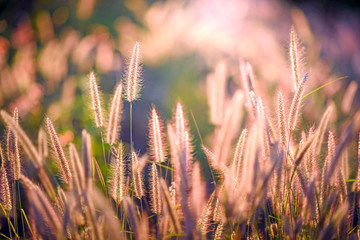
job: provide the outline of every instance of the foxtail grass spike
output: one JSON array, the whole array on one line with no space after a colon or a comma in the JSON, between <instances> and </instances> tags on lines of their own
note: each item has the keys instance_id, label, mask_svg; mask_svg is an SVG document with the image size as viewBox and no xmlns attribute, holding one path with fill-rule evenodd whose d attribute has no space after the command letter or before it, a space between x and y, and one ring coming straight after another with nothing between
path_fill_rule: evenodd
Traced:
<instances>
[{"instance_id":1,"label":"foxtail grass spike","mask_svg":"<svg viewBox=\"0 0 360 240\"><path fill-rule=\"evenodd\" d=\"M302 80L297 88L291 104L288 122L288 126L290 131L294 131L297 125L298 119L300 114L301 104L301 99L304 92L305 84L308 78L308 73L305 73L305 74Z\"/></svg>"},{"instance_id":2,"label":"foxtail grass spike","mask_svg":"<svg viewBox=\"0 0 360 240\"><path fill-rule=\"evenodd\" d=\"M132 174L133 180L133 184L134 188L135 196L140 199L144 196L144 192L143 179L142 170L143 166L140 165L142 164L138 158L137 154L134 152L132 152L131 157Z\"/></svg>"},{"instance_id":3,"label":"foxtail grass spike","mask_svg":"<svg viewBox=\"0 0 360 240\"><path fill-rule=\"evenodd\" d=\"M69 151L71 164L71 167L75 188L79 195L80 195L85 188L85 182L84 169L80 159L77 151L74 144L71 143L69 146Z\"/></svg>"},{"instance_id":4,"label":"foxtail grass spike","mask_svg":"<svg viewBox=\"0 0 360 240\"><path fill-rule=\"evenodd\" d=\"M317 157L321 150L321 147L323 143L323 139L326 131L327 126L328 126L331 115L334 110L332 105L330 105L326 110L321 119L318 129L316 133L315 146L315 156Z\"/></svg>"},{"instance_id":5,"label":"foxtail grass spike","mask_svg":"<svg viewBox=\"0 0 360 240\"><path fill-rule=\"evenodd\" d=\"M289 49L290 56L290 60L293 78L294 90L296 91L300 83L299 61L298 52L298 41L296 33L294 29L295 28L292 28L290 34L290 51Z\"/></svg>"},{"instance_id":6,"label":"foxtail grass spike","mask_svg":"<svg viewBox=\"0 0 360 240\"><path fill-rule=\"evenodd\" d=\"M161 163L165 161L165 146L163 142L163 125L159 117L155 108L154 106L151 112L151 117L149 123L150 143L150 150L156 163Z\"/></svg>"},{"instance_id":7,"label":"foxtail grass spike","mask_svg":"<svg viewBox=\"0 0 360 240\"><path fill-rule=\"evenodd\" d=\"M26 153L33 162L36 168L37 166L37 168L41 166L42 166L42 159L39 154L37 150L29 138L24 131L20 126L9 114L2 110L0 112L1 117L8 126L14 133L18 139Z\"/></svg>"},{"instance_id":8,"label":"foxtail grass spike","mask_svg":"<svg viewBox=\"0 0 360 240\"><path fill-rule=\"evenodd\" d=\"M116 142L119 137L120 128L121 126L120 124L122 112L122 104L123 106L122 99L122 83L120 82L117 86L114 94L110 110L108 126L107 131L107 142L111 145L112 145Z\"/></svg>"},{"instance_id":9,"label":"foxtail grass spike","mask_svg":"<svg viewBox=\"0 0 360 240\"><path fill-rule=\"evenodd\" d=\"M62 180L67 184L71 184L72 182L72 176L69 165L69 162L66 157L55 129L49 117L46 120L46 124L50 138L52 146L58 162L58 164L60 168Z\"/></svg>"},{"instance_id":10,"label":"foxtail grass spike","mask_svg":"<svg viewBox=\"0 0 360 240\"><path fill-rule=\"evenodd\" d=\"M121 143L120 142L117 153L111 165L111 171L112 177L110 187L110 193L112 198L113 198L117 205L119 205L122 200L125 196L126 191L125 178L125 172L126 172L124 160L124 155L123 144Z\"/></svg>"},{"instance_id":11,"label":"foxtail grass spike","mask_svg":"<svg viewBox=\"0 0 360 240\"><path fill-rule=\"evenodd\" d=\"M140 55L140 43L136 42L134 47L128 68L127 73L125 85L126 89L126 99L128 102L132 102L138 99L139 98L142 82L141 76Z\"/></svg>"},{"instance_id":12,"label":"foxtail grass spike","mask_svg":"<svg viewBox=\"0 0 360 240\"><path fill-rule=\"evenodd\" d=\"M150 202L151 208L153 213L160 214L161 214L162 210L161 198L160 191L160 185L158 171L155 163L152 163L150 172L151 170L150 176L151 174L150 185Z\"/></svg>"},{"instance_id":13,"label":"foxtail grass spike","mask_svg":"<svg viewBox=\"0 0 360 240\"><path fill-rule=\"evenodd\" d=\"M29 199L32 199L31 204L33 205L33 209L44 218L47 222L50 228L51 228L58 238L61 238L63 231L63 222L58 212L54 209L53 205L47 197L45 193L35 184L29 179L23 175L21 175L20 180L24 185L27 191L26 191L29 196Z\"/></svg>"},{"instance_id":14,"label":"foxtail grass spike","mask_svg":"<svg viewBox=\"0 0 360 240\"><path fill-rule=\"evenodd\" d=\"M20 155L17 137L11 129L8 130L7 139L7 155L9 162L10 160L13 176L14 180L18 180L20 176L21 172L21 164ZM18 110L16 107L14 110L13 117L14 121L18 124L19 121Z\"/></svg>"},{"instance_id":15,"label":"foxtail grass spike","mask_svg":"<svg viewBox=\"0 0 360 240\"><path fill-rule=\"evenodd\" d=\"M9 211L12 209L12 205L11 190L9 185L9 181L7 172L6 168L2 166L0 169L0 196L1 204L4 206L5 210Z\"/></svg>"},{"instance_id":16,"label":"foxtail grass spike","mask_svg":"<svg viewBox=\"0 0 360 240\"><path fill-rule=\"evenodd\" d=\"M100 99L99 91L94 72L91 72L89 76L90 92L91 93L92 107L94 111L95 117L95 122L97 127L102 127L103 125L102 111Z\"/></svg>"},{"instance_id":17,"label":"foxtail grass spike","mask_svg":"<svg viewBox=\"0 0 360 240\"><path fill-rule=\"evenodd\" d=\"M279 134L281 146L285 149L287 148L287 139L288 139L287 135L286 124L286 120L284 104L282 94L280 91L278 94L277 116L278 118L278 124Z\"/></svg>"},{"instance_id":18,"label":"foxtail grass spike","mask_svg":"<svg viewBox=\"0 0 360 240\"><path fill-rule=\"evenodd\" d=\"M328 136L327 151L327 155L324 162L322 170L321 185L321 189L320 202L322 202L326 200L326 198L328 190L329 183L326 179L326 177L331 161L334 156L335 152L335 137L333 132L331 131L329 131Z\"/></svg>"}]
</instances>

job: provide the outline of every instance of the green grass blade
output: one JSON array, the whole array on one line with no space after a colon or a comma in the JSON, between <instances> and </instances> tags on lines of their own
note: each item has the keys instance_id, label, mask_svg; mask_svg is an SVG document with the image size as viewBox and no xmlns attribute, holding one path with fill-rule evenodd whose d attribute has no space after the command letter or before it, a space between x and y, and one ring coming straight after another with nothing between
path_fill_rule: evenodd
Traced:
<instances>
[{"instance_id":1,"label":"green grass blade","mask_svg":"<svg viewBox=\"0 0 360 240\"><path fill-rule=\"evenodd\" d=\"M29 229L32 234L33 234L32 230L27 217L26 214L22 208L21 210L22 214L24 217Z\"/></svg>"},{"instance_id":2,"label":"green grass blade","mask_svg":"<svg viewBox=\"0 0 360 240\"><path fill-rule=\"evenodd\" d=\"M1 236L6 238L7 239L12 240L12 239L1 233L0 234Z\"/></svg>"},{"instance_id":3,"label":"green grass blade","mask_svg":"<svg viewBox=\"0 0 360 240\"><path fill-rule=\"evenodd\" d=\"M2 204L0 202L0 206L5 215L6 219L7 217L8 222L10 225L17 238L19 238L19 237L16 231L15 230L15 229L11 221L10 220L8 215Z\"/></svg>"},{"instance_id":4,"label":"green grass blade","mask_svg":"<svg viewBox=\"0 0 360 240\"><path fill-rule=\"evenodd\" d=\"M308 93L302 97L302 100L309 96L310 95L329 85L339 80L341 80L349 77L345 76L344 76L339 78L338 78L331 81L319 87Z\"/></svg>"}]
</instances>

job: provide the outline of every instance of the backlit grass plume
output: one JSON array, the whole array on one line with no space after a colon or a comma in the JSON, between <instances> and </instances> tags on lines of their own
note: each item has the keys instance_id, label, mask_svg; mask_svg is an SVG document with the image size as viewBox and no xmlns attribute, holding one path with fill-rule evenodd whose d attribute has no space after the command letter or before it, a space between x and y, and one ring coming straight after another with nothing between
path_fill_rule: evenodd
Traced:
<instances>
[{"instance_id":1,"label":"backlit grass plume","mask_svg":"<svg viewBox=\"0 0 360 240\"><path fill-rule=\"evenodd\" d=\"M7 156L9 161L10 161L13 173L14 179L17 180L19 179L21 172L21 164L20 155L17 137L11 129L9 129L7 136L7 144L6 142L7 148ZM18 123L19 122L18 109L16 108L14 109L13 118L16 123Z\"/></svg>"},{"instance_id":2,"label":"backlit grass plume","mask_svg":"<svg viewBox=\"0 0 360 240\"><path fill-rule=\"evenodd\" d=\"M117 86L114 94L110 110L108 126L107 131L107 142L111 145L112 145L118 140L120 129L120 124L122 112L122 104L123 106L122 99L122 95L123 89L121 81Z\"/></svg>"},{"instance_id":3,"label":"backlit grass plume","mask_svg":"<svg viewBox=\"0 0 360 240\"><path fill-rule=\"evenodd\" d=\"M109 189L112 198L113 198L117 205L119 205L122 200L126 195L126 187L125 178L126 168L124 156L124 151L123 146L120 142L118 149L111 165L112 171L112 178L110 184L110 191Z\"/></svg>"},{"instance_id":4,"label":"backlit grass plume","mask_svg":"<svg viewBox=\"0 0 360 240\"><path fill-rule=\"evenodd\" d=\"M5 210L9 211L11 210L13 206L12 205L11 190L10 188L8 175L7 170L5 167L5 156L2 147L0 143L0 156L1 160L0 165L1 163L0 170L0 201Z\"/></svg>"},{"instance_id":5,"label":"backlit grass plume","mask_svg":"<svg viewBox=\"0 0 360 240\"><path fill-rule=\"evenodd\" d=\"M125 83L125 91L126 99L128 102L132 102L138 99L140 95L140 93L142 82L141 75L140 54L140 43L136 42L132 52L132 55L128 66Z\"/></svg>"},{"instance_id":6,"label":"backlit grass plume","mask_svg":"<svg viewBox=\"0 0 360 240\"><path fill-rule=\"evenodd\" d=\"M294 28L292 28L290 32L290 47L289 51L290 59L292 74L293 82L295 91L297 89L300 83L300 76L299 65L298 46L298 40L297 35Z\"/></svg>"},{"instance_id":7,"label":"backlit grass plume","mask_svg":"<svg viewBox=\"0 0 360 240\"><path fill-rule=\"evenodd\" d=\"M153 163L151 164L150 173L151 178L150 181L150 203L152 212L157 214L161 214L162 210L162 202L160 192L160 187L159 176L157 168L155 163Z\"/></svg>"},{"instance_id":8,"label":"backlit grass plume","mask_svg":"<svg viewBox=\"0 0 360 240\"><path fill-rule=\"evenodd\" d=\"M95 121L97 127L102 127L103 125L102 109L101 106L99 91L94 72L91 72L89 75L90 92L91 94L92 107L94 111Z\"/></svg>"},{"instance_id":9,"label":"backlit grass plume","mask_svg":"<svg viewBox=\"0 0 360 240\"><path fill-rule=\"evenodd\" d=\"M50 138L52 147L54 151L57 161L58 161L58 165L60 169L61 177L64 182L68 184L72 184L72 176L69 165L69 162L61 145L57 134L55 129L49 117L46 120L46 124Z\"/></svg>"},{"instance_id":10,"label":"backlit grass plume","mask_svg":"<svg viewBox=\"0 0 360 240\"><path fill-rule=\"evenodd\" d=\"M150 151L156 163L161 163L165 161L165 146L163 140L163 125L161 121L155 108L154 106L151 111L151 117L149 121L149 125L150 143Z\"/></svg>"}]
</instances>

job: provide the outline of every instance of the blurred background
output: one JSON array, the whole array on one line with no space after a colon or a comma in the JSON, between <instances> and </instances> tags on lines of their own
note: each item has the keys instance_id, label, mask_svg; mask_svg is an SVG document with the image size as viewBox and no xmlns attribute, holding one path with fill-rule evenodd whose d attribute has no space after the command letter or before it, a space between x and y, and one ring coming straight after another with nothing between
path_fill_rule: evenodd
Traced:
<instances>
[{"instance_id":1,"label":"blurred background","mask_svg":"<svg viewBox=\"0 0 360 240\"><path fill-rule=\"evenodd\" d=\"M82 128L86 128L93 137L99 137L93 118L93 113L90 106L87 77L90 71L94 71L103 94L102 101L104 109L108 108L110 98L116 84L123 79L126 66L135 41L140 41L143 66L143 78L144 82L141 99L134 104L134 136L135 148L143 153L147 148L147 128L149 112L152 104L156 106L165 122L170 122L176 102L181 101L185 107L194 138L199 139L194 122L199 126L199 133L205 139L214 127L209 122L206 94L206 76L213 71L219 60L227 64L228 92L230 96L240 85L239 61L249 61L253 66L256 80L261 90L271 96L278 89L292 88L290 65L288 56L289 34L291 26L295 27L302 45L303 72L311 72L307 92L338 77L347 76L346 80L338 81L307 100L304 111L310 122L318 118L323 112L313 110L323 108L328 101L340 104L336 94L351 90L347 87L352 83L355 94L360 76L360 2L355 0L339 1L222 0L171 0L167 1L141 0L78 0L66 1L2 0L0 4L0 107L9 111L18 106L22 125L34 140L39 127L43 125L44 116L49 116L57 127L63 146L70 141L79 142ZM129 143L129 105L125 102L122 123L121 139ZM352 105L360 103L357 97L344 108L342 114L351 115ZM200 144L198 139L193 141L196 146ZM0 130L5 131L2 124Z\"/></svg>"}]
</instances>

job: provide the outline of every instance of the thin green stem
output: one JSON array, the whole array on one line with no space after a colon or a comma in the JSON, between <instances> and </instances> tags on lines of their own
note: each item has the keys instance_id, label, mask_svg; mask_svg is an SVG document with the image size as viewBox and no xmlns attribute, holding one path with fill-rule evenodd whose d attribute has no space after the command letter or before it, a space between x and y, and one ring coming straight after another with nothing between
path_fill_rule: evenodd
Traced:
<instances>
[{"instance_id":1,"label":"thin green stem","mask_svg":"<svg viewBox=\"0 0 360 240\"><path fill-rule=\"evenodd\" d=\"M13 210L14 222L14 226L17 232L18 232L17 220L16 211L16 191L13 190ZM16 180L14 178L12 185L13 183L12 188L13 189L15 189L15 184Z\"/></svg>"},{"instance_id":2,"label":"thin green stem","mask_svg":"<svg viewBox=\"0 0 360 240\"><path fill-rule=\"evenodd\" d=\"M133 138L132 134L133 136L132 129L133 131L132 126L132 102L130 102L130 141L131 155L133 151Z\"/></svg>"},{"instance_id":3,"label":"thin green stem","mask_svg":"<svg viewBox=\"0 0 360 240\"><path fill-rule=\"evenodd\" d=\"M19 209L22 210L21 198L20 189L20 185L19 181L16 181L17 189L18 193ZM24 221L23 216L21 213L21 219L22 223L23 235L25 239L25 232Z\"/></svg>"},{"instance_id":4,"label":"thin green stem","mask_svg":"<svg viewBox=\"0 0 360 240\"><path fill-rule=\"evenodd\" d=\"M108 163L105 152L104 142L103 137L102 128L100 125L100 132L102 144L103 156L104 161L105 165L105 187L104 192L105 190L106 195L108 195L107 189L106 184L107 186L107 168L108 164L106 163Z\"/></svg>"},{"instance_id":5,"label":"thin green stem","mask_svg":"<svg viewBox=\"0 0 360 240\"><path fill-rule=\"evenodd\" d=\"M10 219L8 216L8 228L10 237L12 240L12 233L10 225Z\"/></svg>"}]
</instances>

